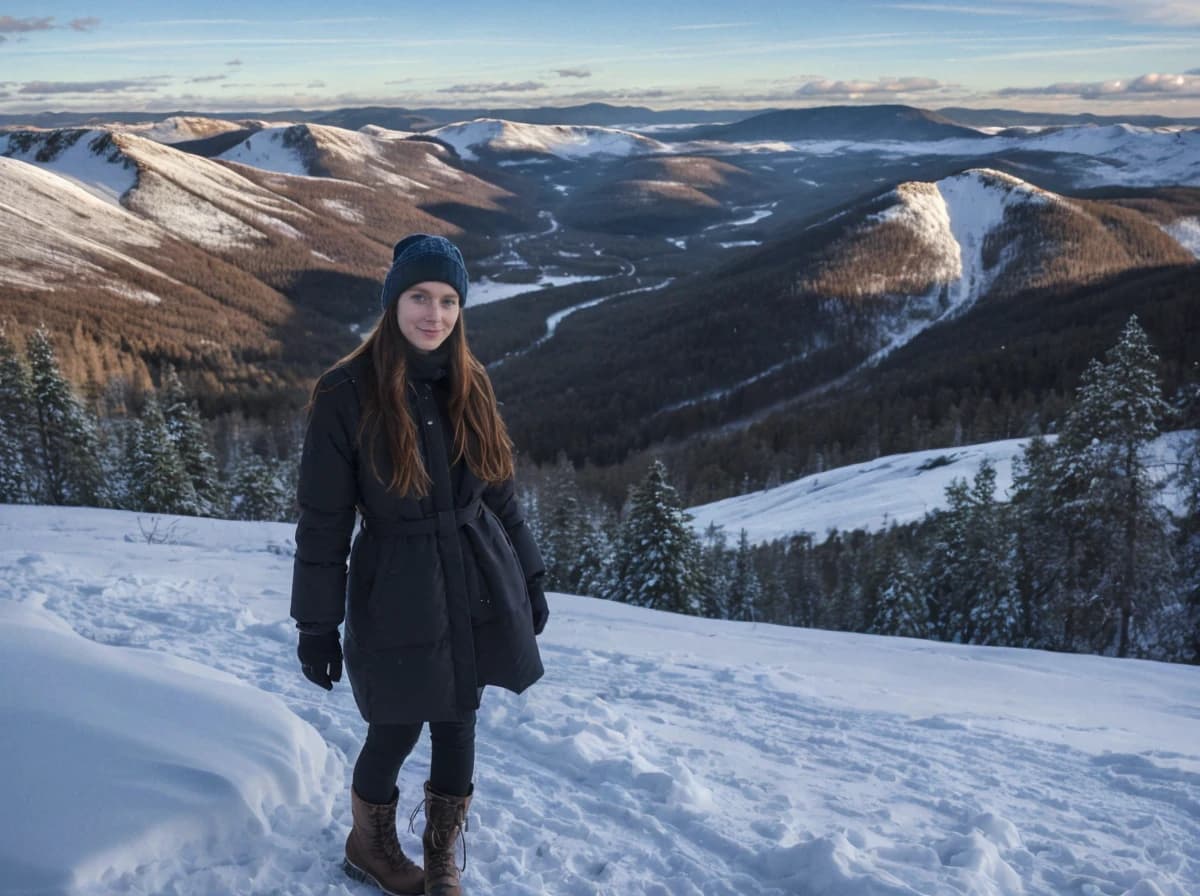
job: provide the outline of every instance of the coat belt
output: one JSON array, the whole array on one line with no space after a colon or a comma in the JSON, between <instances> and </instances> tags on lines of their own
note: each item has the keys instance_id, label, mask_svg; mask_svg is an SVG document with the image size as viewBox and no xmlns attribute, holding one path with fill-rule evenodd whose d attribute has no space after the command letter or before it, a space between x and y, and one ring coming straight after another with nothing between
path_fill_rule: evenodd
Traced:
<instances>
[{"instance_id":1,"label":"coat belt","mask_svg":"<svg viewBox=\"0 0 1200 896\"><path fill-rule=\"evenodd\" d=\"M363 516L363 526L368 532L382 537L411 536L434 534L446 537L454 534L456 530L468 524L481 514L481 501L477 499L464 507L453 510L441 511L432 516L409 520L399 520L370 516Z\"/></svg>"}]
</instances>

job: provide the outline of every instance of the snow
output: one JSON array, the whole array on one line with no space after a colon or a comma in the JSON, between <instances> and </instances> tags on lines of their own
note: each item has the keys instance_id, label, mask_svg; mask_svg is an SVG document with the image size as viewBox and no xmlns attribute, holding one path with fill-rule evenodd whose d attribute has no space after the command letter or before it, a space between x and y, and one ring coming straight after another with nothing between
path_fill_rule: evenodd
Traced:
<instances>
[{"instance_id":1,"label":"snow","mask_svg":"<svg viewBox=\"0 0 1200 896\"><path fill-rule=\"evenodd\" d=\"M98 152L95 147L109 135L103 130L91 130L84 133L68 147L56 153L45 162L36 158L45 147L46 141L59 132L47 131L41 140L35 140L25 152L18 150L11 135L0 140L0 155L34 164L71 181L87 192L113 205L119 205L121 197L136 185L138 178L137 167L112 144Z\"/></svg>"},{"instance_id":2,"label":"snow","mask_svg":"<svg viewBox=\"0 0 1200 896\"><path fill-rule=\"evenodd\" d=\"M11 679L0 692L0 750L6 758L0 798L9 811L0 846L3 892L69 892L105 889L114 877L136 875L146 863L173 863L181 851L220 849L235 853L246 840L260 840L276 819L306 806L315 824L329 816L332 783L342 770L323 740L276 698L213 669L160 652L128 650L96 643L79 636L64 621L31 602L0 601L0 648Z\"/></svg>"},{"instance_id":3,"label":"snow","mask_svg":"<svg viewBox=\"0 0 1200 896\"><path fill-rule=\"evenodd\" d=\"M310 175L307 165L301 155L292 147L284 145L284 136L291 129L284 127L275 127L257 132L242 142L215 157L227 161L235 162L276 173L295 175Z\"/></svg>"},{"instance_id":4,"label":"snow","mask_svg":"<svg viewBox=\"0 0 1200 896\"><path fill-rule=\"evenodd\" d=\"M1014 206L1048 203L1051 195L1025 182L998 171L978 169L939 181L937 187L946 204L951 231L958 248L961 274L950 290L949 305L955 313L968 307L986 292L1009 259L990 269L985 268L983 257L984 242L990 233L1003 224L1006 211Z\"/></svg>"},{"instance_id":5,"label":"snow","mask_svg":"<svg viewBox=\"0 0 1200 896\"><path fill-rule=\"evenodd\" d=\"M225 120L190 116L172 116L160 121L133 124L119 123L104 126L111 130L134 134L165 144L172 144L206 138L245 128L245 123Z\"/></svg>"},{"instance_id":6,"label":"snow","mask_svg":"<svg viewBox=\"0 0 1200 896\"><path fill-rule=\"evenodd\" d=\"M1179 242L1184 248L1193 253L1196 257L1200 259L1200 217L1184 217L1163 228L1166 232Z\"/></svg>"},{"instance_id":7,"label":"snow","mask_svg":"<svg viewBox=\"0 0 1200 896\"><path fill-rule=\"evenodd\" d=\"M473 161L479 159L474 149L485 146L496 152L526 152L552 155L564 159L575 160L598 156L625 156L662 150L666 148L663 144L632 132L594 126L534 125L495 119L483 118L449 125L430 131L431 135L454 147L462 158Z\"/></svg>"},{"instance_id":8,"label":"snow","mask_svg":"<svg viewBox=\"0 0 1200 896\"><path fill-rule=\"evenodd\" d=\"M1200 129L1148 128L1125 125L1078 125L1013 136L995 136L984 139L951 138L933 141L862 141L829 140L784 142L776 141L737 142L705 141L671 144L669 151L680 153L702 152L715 154L734 153L777 154L830 157L852 153L875 154L895 158L910 156L958 156L966 158L1023 151L1039 151L1076 154L1094 159L1076 175L1080 185L1125 185L1129 186L1180 185L1200 185Z\"/></svg>"},{"instance_id":9,"label":"snow","mask_svg":"<svg viewBox=\"0 0 1200 896\"><path fill-rule=\"evenodd\" d=\"M548 675L521 697L489 688L481 708L466 887L495 896L646 894L650 896L1050 896L1077 894L1192 896L1200 891L1200 683L1196 667L847 634L680 617L584 597L551 594L551 621L540 641ZM10 683L0 700L39 710L37 725L0 726L0 739L19 737L34 768L99 752L105 775L66 765L71 798L55 800L56 834L25 828L30 812L7 812L0 841L36 840L21 853L63 875L41 892L356 896L365 891L340 873L350 767L365 730L344 680L329 694L307 683L297 670L288 607L291 525L180 519L147 544L148 519L113 510L2 506L0 510L0 628ZM404 808L416 803L429 759L424 738L399 781ZM88 852L82 839L58 836L63 824L105 840L103 852ZM69 689L37 671L44 660L72 677ZM137 824L159 811L170 822L139 838ZM33 872L6 859L1 891L12 892L12 874ZM6 776L0 788L27 787L24 776ZM68 725L82 735L78 743L59 734Z\"/></svg>"},{"instance_id":10,"label":"snow","mask_svg":"<svg viewBox=\"0 0 1200 896\"><path fill-rule=\"evenodd\" d=\"M996 498L1006 500L1013 481L1012 461L1021 454L1029 439L1011 439L952 448L941 448L891 455L810 475L782 485L689 508L693 529L700 534L712 523L722 527L732 539L744 528L751 543L764 543L804 532L822 537L830 530L877 530L892 525L913 522L946 505L945 490L955 478L971 480L984 460L990 461L996 472ZM1165 478L1186 441L1195 435L1190 430L1162 434L1147 451L1154 478ZM1168 506L1178 511L1173 494L1166 496Z\"/></svg>"},{"instance_id":11,"label":"snow","mask_svg":"<svg viewBox=\"0 0 1200 896\"><path fill-rule=\"evenodd\" d=\"M159 246L166 236L155 226L85 189L76 182L41 166L0 156L0 222L8 238L0 242L0 265L7 285L39 290L54 290L68 277L88 276L104 287L139 302L159 301L152 293L130 289L123 279L113 278L103 269L105 264L129 265L162 279L166 292L178 287L178 282L127 253L132 249L149 249Z\"/></svg>"},{"instance_id":12,"label":"snow","mask_svg":"<svg viewBox=\"0 0 1200 896\"><path fill-rule=\"evenodd\" d=\"M518 296L550 288L601 279L602 277L587 275L557 275L541 274L536 282L510 283L496 281L483 276L470 284L469 295L469 305L476 306L505 300Z\"/></svg>"}]
</instances>

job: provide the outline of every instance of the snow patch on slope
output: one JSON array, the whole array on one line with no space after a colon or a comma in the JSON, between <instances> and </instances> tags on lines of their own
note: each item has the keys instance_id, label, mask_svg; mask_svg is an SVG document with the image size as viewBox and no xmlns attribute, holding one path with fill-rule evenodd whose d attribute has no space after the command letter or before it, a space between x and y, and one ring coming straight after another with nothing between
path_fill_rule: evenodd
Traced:
<instances>
[{"instance_id":1,"label":"snow patch on slope","mask_svg":"<svg viewBox=\"0 0 1200 896\"><path fill-rule=\"evenodd\" d=\"M230 149L215 157L225 161L235 162L275 173L295 175L306 175L310 174L305 160L295 147L289 144L291 127L275 127L261 130Z\"/></svg>"},{"instance_id":2,"label":"snow patch on slope","mask_svg":"<svg viewBox=\"0 0 1200 896\"><path fill-rule=\"evenodd\" d=\"M1200 260L1200 217L1188 217L1179 219L1171 224L1164 226L1163 229L1186 249Z\"/></svg>"},{"instance_id":3,"label":"snow patch on slope","mask_svg":"<svg viewBox=\"0 0 1200 896\"><path fill-rule=\"evenodd\" d=\"M131 124L119 123L105 126L107 129L124 133L133 133L160 143L173 144L206 138L242 129L246 126L244 122L237 122L193 116L172 116L160 121Z\"/></svg>"},{"instance_id":4,"label":"snow patch on slope","mask_svg":"<svg viewBox=\"0 0 1200 896\"><path fill-rule=\"evenodd\" d=\"M138 178L137 166L124 156L107 131L100 130L74 131L19 132L0 139L0 154L39 166L73 182L91 194L114 205L119 205L121 197L136 185Z\"/></svg>"},{"instance_id":5,"label":"snow patch on slope","mask_svg":"<svg viewBox=\"0 0 1200 896\"><path fill-rule=\"evenodd\" d=\"M595 126L537 125L486 118L448 125L434 130L429 133L453 147L463 159L477 160L476 148L485 147L496 152L523 152L557 156L563 159L573 160L599 156L626 156L666 149L663 144L632 132Z\"/></svg>"},{"instance_id":6,"label":"snow patch on slope","mask_svg":"<svg viewBox=\"0 0 1200 896\"><path fill-rule=\"evenodd\" d=\"M977 169L939 181L937 187L945 202L954 239L959 251L960 275L950 289L950 305L953 312L964 310L985 294L1004 267L1011 259L1004 256L993 268L986 267L983 252L986 238L1003 223L1007 211L1014 206L1047 203L1052 195L1017 178L989 169Z\"/></svg>"},{"instance_id":7,"label":"snow patch on slope","mask_svg":"<svg viewBox=\"0 0 1200 896\"><path fill-rule=\"evenodd\" d=\"M987 443L891 455L814 474L775 487L690 508L693 529L700 535L710 524L721 525L730 536L745 528L751 543L763 543L805 532L820 536L835 528L842 531L857 529L875 530L918 520L931 511L945 507L945 490L955 478L971 480L985 459L996 469L996 499L1005 501L1013 483L1013 463L1030 439L1012 439ZM1192 430L1162 434L1147 450L1147 460L1155 477L1161 481L1178 466L1177 459L1195 434ZM1168 507L1179 499L1168 493Z\"/></svg>"}]
</instances>

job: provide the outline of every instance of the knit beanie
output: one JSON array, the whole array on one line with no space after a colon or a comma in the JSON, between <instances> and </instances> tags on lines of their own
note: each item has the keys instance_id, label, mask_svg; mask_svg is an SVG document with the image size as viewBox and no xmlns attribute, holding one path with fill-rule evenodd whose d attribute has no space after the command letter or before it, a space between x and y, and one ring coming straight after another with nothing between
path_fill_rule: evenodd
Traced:
<instances>
[{"instance_id":1,"label":"knit beanie","mask_svg":"<svg viewBox=\"0 0 1200 896\"><path fill-rule=\"evenodd\" d=\"M461 252L453 243L444 237L424 234L413 234L397 242L393 251L393 262L384 282L380 299L382 310L386 310L399 295L415 284L426 281L434 281L448 284L456 290L461 304L465 304L468 290L468 275Z\"/></svg>"}]
</instances>

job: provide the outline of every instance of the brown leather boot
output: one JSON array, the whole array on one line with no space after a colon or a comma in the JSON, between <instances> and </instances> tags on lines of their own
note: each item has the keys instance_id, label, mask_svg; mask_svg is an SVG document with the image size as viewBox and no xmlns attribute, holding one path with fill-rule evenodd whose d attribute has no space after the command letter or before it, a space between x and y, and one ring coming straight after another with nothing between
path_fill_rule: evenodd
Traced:
<instances>
[{"instance_id":1,"label":"brown leather boot","mask_svg":"<svg viewBox=\"0 0 1200 896\"><path fill-rule=\"evenodd\" d=\"M353 825L346 842L343 870L351 879L373 885L392 896L414 896L425 893L425 878L423 870L405 855L399 844L395 823L398 793L389 804L372 804L362 800L352 788L351 794Z\"/></svg>"},{"instance_id":2,"label":"brown leather boot","mask_svg":"<svg viewBox=\"0 0 1200 896\"><path fill-rule=\"evenodd\" d=\"M437 793L427 781L424 788L425 798L426 827L423 836L424 860L426 869L425 880L425 896L461 896L460 872L455 857L455 843L467 826L467 814L473 794L461 797ZM466 847L464 838L464 858L463 871L466 865Z\"/></svg>"}]
</instances>

